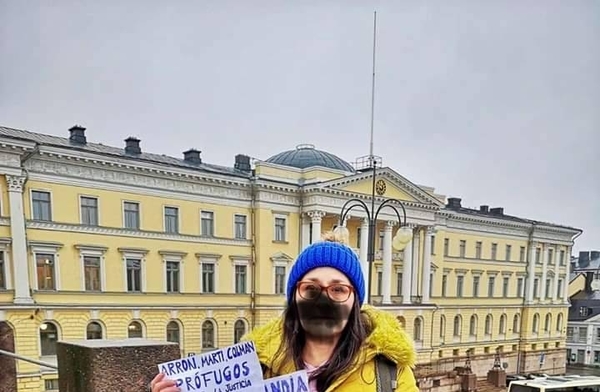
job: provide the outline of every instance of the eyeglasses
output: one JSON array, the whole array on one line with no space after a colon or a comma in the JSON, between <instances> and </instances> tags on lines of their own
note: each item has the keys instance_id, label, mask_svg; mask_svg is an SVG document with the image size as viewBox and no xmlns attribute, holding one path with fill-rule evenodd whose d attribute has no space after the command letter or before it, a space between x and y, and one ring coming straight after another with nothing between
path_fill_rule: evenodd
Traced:
<instances>
[{"instance_id":1,"label":"eyeglasses","mask_svg":"<svg viewBox=\"0 0 600 392\"><path fill-rule=\"evenodd\" d=\"M297 291L301 298L308 300L315 300L320 296L323 291L326 291L329 298L335 302L344 302L348 300L350 296L354 291L354 289L351 285L339 283L335 283L331 285L325 286L320 285L314 282L298 282L296 286L297 287Z\"/></svg>"}]
</instances>

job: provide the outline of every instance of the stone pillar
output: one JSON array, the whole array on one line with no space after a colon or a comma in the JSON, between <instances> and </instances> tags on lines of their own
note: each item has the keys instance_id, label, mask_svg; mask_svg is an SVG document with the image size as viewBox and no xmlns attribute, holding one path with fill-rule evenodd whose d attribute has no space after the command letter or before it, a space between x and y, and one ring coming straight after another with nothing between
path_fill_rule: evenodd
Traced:
<instances>
[{"instance_id":1,"label":"stone pillar","mask_svg":"<svg viewBox=\"0 0 600 392\"><path fill-rule=\"evenodd\" d=\"M563 293L558 293L559 279L560 275L559 271L560 265L560 249L558 245L555 250L555 254L554 256L555 260L554 269L554 281L552 293L552 300L555 304L561 296L562 294Z\"/></svg>"},{"instance_id":2,"label":"stone pillar","mask_svg":"<svg viewBox=\"0 0 600 392\"><path fill-rule=\"evenodd\" d=\"M81 392L145 391L149 383L158 372L158 364L181 358L179 344L141 339L126 339L124 340L90 340L69 342L60 340L57 345L57 358L59 382L59 388L61 392Z\"/></svg>"},{"instance_id":3,"label":"stone pillar","mask_svg":"<svg viewBox=\"0 0 600 392\"><path fill-rule=\"evenodd\" d=\"M32 304L33 302L31 295L28 262L25 222L23 200L23 187L25 180L25 176L18 176L6 175L6 179L8 186L12 244L12 255L14 282L14 304Z\"/></svg>"},{"instance_id":4,"label":"stone pillar","mask_svg":"<svg viewBox=\"0 0 600 392\"><path fill-rule=\"evenodd\" d=\"M312 211L308 213L311 219L312 227L312 235L311 244L317 242L321 240L322 231L321 226L322 218L325 214L321 211Z\"/></svg>"},{"instance_id":5,"label":"stone pillar","mask_svg":"<svg viewBox=\"0 0 600 392\"><path fill-rule=\"evenodd\" d=\"M569 294L568 281L570 273L571 261L571 248L570 246L566 248L565 255L565 259L566 265L565 278L563 282L563 288L562 286L563 294L563 299L564 303L568 303L569 301Z\"/></svg>"},{"instance_id":6,"label":"stone pillar","mask_svg":"<svg viewBox=\"0 0 600 392\"><path fill-rule=\"evenodd\" d=\"M413 240L412 261L413 264L412 268L412 272L411 283L412 281L411 290L411 296L413 297L418 295L419 283L419 269L421 257L421 240L420 236L421 230L417 226Z\"/></svg>"},{"instance_id":7,"label":"stone pillar","mask_svg":"<svg viewBox=\"0 0 600 392\"><path fill-rule=\"evenodd\" d=\"M413 239L411 238L404 250L403 270L402 289L402 304L411 304L412 280L413 254L412 250L413 246ZM412 226L408 226L408 227L412 229Z\"/></svg>"},{"instance_id":8,"label":"stone pillar","mask_svg":"<svg viewBox=\"0 0 600 392\"><path fill-rule=\"evenodd\" d=\"M435 231L434 227L428 227L426 231L425 239L423 260L422 285L422 303L429 303L430 299L430 288L431 280L430 282L431 268L431 245L432 237Z\"/></svg>"},{"instance_id":9,"label":"stone pillar","mask_svg":"<svg viewBox=\"0 0 600 392\"><path fill-rule=\"evenodd\" d=\"M361 234L359 248L359 256L362 270L365 282L365 292L370 293L370 282L368 278L368 267L369 269L368 260L368 245L370 236L369 229L369 223L368 219L364 218L361 223Z\"/></svg>"},{"instance_id":10,"label":"stone pillar","mask_svg":"<svg viewBox=\"0 0 600 392\"><path fill-rule=\"evenodd\" d=\"M539 298L543 301L547 300L546 293L547 287L546 289L547 272L549 259L548 255L549 251L549 247L548 244L545 244L542 249L542 276L540 284L540 289Z\"/></svg>"},{"instance_id":11,"label":"stone pillar","mask_svg":"<svg viewBox=\"0 0 600 392\"><path fill-rule=\"evenodd\" d=\"M527 268L527 278L526 287L527 285L526 301L530 303L533 301L534 291L534 287L535 271L536 259L535 261L537 243L533 242L530 245L528 261Z\"/></svg>"},{"instance_id":12,"label":"stone pillar","mask_svg":"<svg viewBox=\"0 0 600 392\"><path fill-rule=\"evenodd\" d=\"M306 212L302 217L302 230L301 234L302 238L302 246L301 250L305 249L311 243L310 238L310 218L306 216Z\"/></svg>"},{"instance_id":13,"label":"stone pillar","mask_svg":"<svg viewBox=\"0 0 600 392\"><path fill-rule=\"evenodd\" d=\"M382 258L383 263L382 280L382 304L391 304L391 287L392 265L392 229L395 224L396 223L392 221L388 221L384 229L383 245Z\"/></svg>"}]
</instances>

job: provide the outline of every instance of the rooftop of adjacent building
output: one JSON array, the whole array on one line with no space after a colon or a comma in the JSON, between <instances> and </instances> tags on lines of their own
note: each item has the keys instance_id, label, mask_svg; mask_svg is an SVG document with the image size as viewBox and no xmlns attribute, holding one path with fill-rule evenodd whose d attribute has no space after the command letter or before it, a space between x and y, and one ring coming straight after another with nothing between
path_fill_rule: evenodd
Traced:
<instances>
[{"instance_id":1,"label":"rooftop of adjacent building","mask_svg":"<svg viewBox=\"0 0 600 392\"><path fill-rule=\"evenodd\" d=\"M600 251L580 251L578 257L571 259L571 267L570 282L581 275L586 282L581 285L582 289L571 296L571 306L569 310L569 321L584 321L596 316L600 315Z\"/></svg>"},{"instance_id":2,"label":"rooftop of adjacent building","mask_svg":"<svg viewBox=\"0 0 600 392\"><path fill-rule=\"evenodd\" d=\"M183 158L178 158L165 155L142 151L140 139L131 136L124 140L125 144L123 148L88 142L84 127L76 125L69 129L69 137L61 137L7 127L0 126L0 136L12 139L31 142L41 145L58 147L132 160L144 161L163 165L243 178L250 178L252 174L251 158L243 154L236 154L233 167L211 164L203 162L201 156L201 151L192 148L183 152ZM321 167L353 174L363 170L372 163L358 160L354 165L331 153L317 149L313 144L302 144L291 150L284 151L274 155L264 161L271 164L302 169L313 167ZM580 231L576 228L552 223L528 219L505 214L503 206L491 208L483 204L478 209L463 207L460 198L447 198L445 211L498 219L533 225L538 224L547 226ZM379 157L375 157L379 166L381 162Z\"/></svg>"}]
</instances>

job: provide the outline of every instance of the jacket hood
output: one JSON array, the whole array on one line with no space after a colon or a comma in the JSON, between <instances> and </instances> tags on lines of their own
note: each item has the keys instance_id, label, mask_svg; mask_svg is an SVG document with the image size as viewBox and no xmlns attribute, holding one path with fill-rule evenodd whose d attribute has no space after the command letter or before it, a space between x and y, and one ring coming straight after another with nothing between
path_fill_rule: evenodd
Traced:
<instances>
[{"instance_id":1,"label":"jacket hood","mask_svg":"<svg viewBox=\"0 0 600 392\"><path fill-rule=\"evenodd\" d=\"M368 305L364 305L361 310L371 321L373 328L372 332L366 339L364 348L367 361L378 355L383 355L400 367L414 367L416 359L416 353L412 341L403 329L397 319L391 314ZM261 326L257 327L241 339L254 342L256 347L260 362L269 367L280 368L274 364L275 356L282 340L282 329L283 319L279 317ZM279 370L283 373L294 371L293 368L286 369L293 364L287 364Z\"/></svg>"}]
</instances>

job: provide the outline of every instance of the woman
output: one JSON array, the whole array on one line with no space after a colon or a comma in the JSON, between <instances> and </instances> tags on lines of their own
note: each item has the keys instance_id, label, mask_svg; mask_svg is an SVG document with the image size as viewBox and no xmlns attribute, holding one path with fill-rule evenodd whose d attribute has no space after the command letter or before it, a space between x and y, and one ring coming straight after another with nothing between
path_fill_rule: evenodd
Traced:
<instances>
[{"instance_id":1,"label":"woman","mask_svg":"<svg viewBox=\"0 0 600 392\"><path fill-rule=\"evenodd\" d=\"M335 234L325 235L324 241L310 245L299 255L290 272L287 285L287 307L281 317L255 329L242 339L254 341L266 378L287 374L305 368L309 375L310 392L348 392L361 391L418 392L412 369L416 356L412 343L393 315L369 306L361 307L365 294L365 284L359 261L354 251L344 244L347 234L337 229ZM173 384L159 375L152 382L152 392L177 392ZM386 359L392 362L392 367L384 366ZM383 382L396 380L395 386ZM390 376L386 375L386 369L395 373Z\"/></svg>"}]
</instances>

